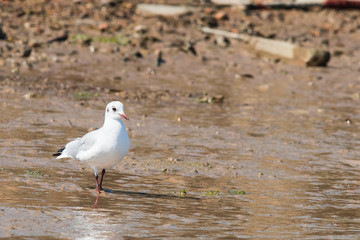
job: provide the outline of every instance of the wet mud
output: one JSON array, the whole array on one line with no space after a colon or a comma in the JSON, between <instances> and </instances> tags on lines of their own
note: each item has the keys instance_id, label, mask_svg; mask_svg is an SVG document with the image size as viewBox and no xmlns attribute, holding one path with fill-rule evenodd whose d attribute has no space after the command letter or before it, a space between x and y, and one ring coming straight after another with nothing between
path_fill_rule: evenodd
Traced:
<instances>
[{"instance_id":1,"label":"wet mud","mask_svg":"<svg viewBox=\"0 0 360 240\"><path fill-rule=\"evenodd\" d=\"M106 19L110 27L104 31L85 25L75 31L68 23L72 21L61 15L56 16L60 27L50 20L43 33L36 28L41 11L50 14L48 7L55 3L51 1L40 8L35 2L23 8L24 16L19 6L2 4L3 31L7 33L7 40L0 41L2 51L0 81L0 178L2 189L0 193L0 231L2 237L16 239L138 239L250 238L265 239L355 239L360 236L360 179L358 154L360 149L359 124L360 120L359 103L360 85L358 60L360 55L357 45L360 35L357 25L360 18L359 13L351 10L344 12L332 9L253 11L247 13L231 8L218 8L211 6L198 6L202 13L178 18L143 17L132 10L135 5L124 3L107 6L111 18L104 18L99 7L92 11L81 1L61 6L76 11L84 10L88 17L82 19ZM123 101L130 120L125 123L131 142L130 152L120 165L107 171L104 180L105 191L97 196L92 170L73 159L56 160L51 155L69 141L103 125L105 104L112 100ZM278 39L287 40L291 37L303 45L328 49L333 55L327 67L311 68L249 51L245 43L233 41L226 48L214 44L214 36L203 36L196 27L198 23L209 24L204 15L212 15L220 11L226 12L228 19L218 19L219 27L228 28L240 22L267 36L275 34ZM124 34L131 40L131 44L123 46L113 42L70 42L79 34L102 36L116 30ZM33 49L29 57L19 56L21 39L26 46L31 43L22 28L33 32L42 45ZM132 33L134 27L142 23L148 28L143 40L147 43L146 49ZM57 28L70 30L69 39L60 42L42 43L59 35ZM188 51L183 42L196 39L196 55ZM272 28L266 28L262 20L267 19ZM8 20L18 21L20 27L16 28ZM336 17L342 24L329 25ZM163 59L158 67L159 50ZM299 16L306 16L304 23L298 20ZM283 22L287 23L286 28L280 28Z\"/></svg>"}]
</instances>

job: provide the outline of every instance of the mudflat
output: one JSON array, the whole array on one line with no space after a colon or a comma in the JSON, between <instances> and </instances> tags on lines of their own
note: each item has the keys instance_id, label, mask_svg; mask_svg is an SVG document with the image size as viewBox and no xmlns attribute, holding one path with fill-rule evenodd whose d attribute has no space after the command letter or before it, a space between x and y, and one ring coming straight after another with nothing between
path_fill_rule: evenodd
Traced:
<instances>
[{"instance_id":1,"label":"mudflat","mask_svg":"<svg viewBox=\"0 0 360 240\"><path fill-rule=\"evenodd\" d=\"M360 87L359 68L360 15L359 11L321 8L245 10L229 6L221 7L204 2L172 1L171 4L187 4L193 11L175 16L146 15L136 10L138 2L106 1L44 1L32 0L25 2L0 2L0 63L0 170L1 178L0 205L0 236L9 238L68 239L138 239L250 238L267 239L354 239L359 236L360 212L359 112ZM125 122L131 142L130 152L120 165L108 171L104 180L105 191L97 196L92 171L75 160L57 160L51 155L69 141L103 125L105 103L113 100L123 101L130 121ZM198 26L203 26L291 42L303 47L328 50L332 56L326 67L307 67L298 63L252 51L246 43L235 40L202 33Z\"/></svg>"}]
</instances>

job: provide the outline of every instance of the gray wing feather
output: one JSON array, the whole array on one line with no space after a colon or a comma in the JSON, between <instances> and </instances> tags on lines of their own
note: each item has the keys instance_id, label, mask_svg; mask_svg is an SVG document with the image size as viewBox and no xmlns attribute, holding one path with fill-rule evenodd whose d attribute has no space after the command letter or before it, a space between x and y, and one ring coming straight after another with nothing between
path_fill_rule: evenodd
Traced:
<instances>
[{"instance_id":1,"label":"gray wing feather","mask_svg":"<svg viewBox=\"0 0 360 240\"><path fill-rule=\"evenodd\" d=\"M91 148L96 141L96 139L95 135L96 135L98 130L97 130L90 132L85 135L81 138L77 138L67 144L66 145L64 150L60 156L57 158L63 158L70 157L75 159L78 152L83 151L85 151Z\"/></svg>"}]
</instances>

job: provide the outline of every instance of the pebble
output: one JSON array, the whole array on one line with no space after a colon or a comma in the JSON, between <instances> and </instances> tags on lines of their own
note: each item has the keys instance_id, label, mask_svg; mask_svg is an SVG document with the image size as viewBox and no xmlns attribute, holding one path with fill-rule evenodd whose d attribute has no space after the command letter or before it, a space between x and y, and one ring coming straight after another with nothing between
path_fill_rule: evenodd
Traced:
<instances>
[{"instance_id":1,"label":"pebble","mask_svg":"<svg viewBox=\"0 0 360 240\"><path fill-rule=\"evenodd\" d=\"M89 45L89 49L91 53L93 53L97 50L96 49L92 44L90 47Z\"/></svg>"},{"instance_id":2,"label":"pebble","mask_svg":"<svg viewBox=\"0 0 360 240\"><path fill-rule=\"evenodd\" d=\"M221 47L225 48L229 46L230 44L230 43L229 39L223 36L216 36L215 40L215 44Z\"/></svg>"},{"instance_id":3,"label":"pebble","mask_svg":"<svg viewBox=\"0 0 360 240\"><path fill-rule=\"evenodd\" d=\"M23 52L21 56L21 57L26 58L30 56L32 52L32 48L30 47L26 47Z\"/></svg>"},{"instance_id":4,"label":"pebble","mask_svg":"<svg viewBox=\"0 0 360 240\"><path fill-rule=\"evenodd\" d=\"M214 16L215 19L220 20L226 20L228 19L228 15L223 11L218 11Z\"/></svg>"},{"instance_id":5,"label":"pebble","mask_svg":"<svg viewBox=\"0 0 360 240\"><path fill-rule=\"evenodd\" d=\"M144 34L148 32L148 28L144 25L137 25L136 27L135 25L134 31L137 33Z\"/></svg>"},{"instance_id":6,"label":"pebble","mask_svg":"<svg viewBox=\"0 0 360 240\"><path fill-rule=\"evenodd\" d=\"M37 94L32 92L30 92L26 93L23 97L24 97L24 99L28 100L32 98L34 98L38 95Z\"/></svg>"}]
</instances>

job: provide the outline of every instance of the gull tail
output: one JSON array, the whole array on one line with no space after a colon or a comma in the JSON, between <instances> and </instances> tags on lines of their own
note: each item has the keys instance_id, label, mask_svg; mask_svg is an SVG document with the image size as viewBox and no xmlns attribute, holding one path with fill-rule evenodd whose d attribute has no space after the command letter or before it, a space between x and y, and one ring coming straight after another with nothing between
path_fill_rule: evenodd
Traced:
<instances>
[{"instance_id":1,"label":"gull tail","mask_svg":"<svg viewBox=\"0 0 360 240\"><path fill-rule=\"evenodd\" d=\"M63 149L60 149L56 152L58 153L53 154L53 156L60 156L65 148L61 148Z\"/></svg>"}]
</instances>

